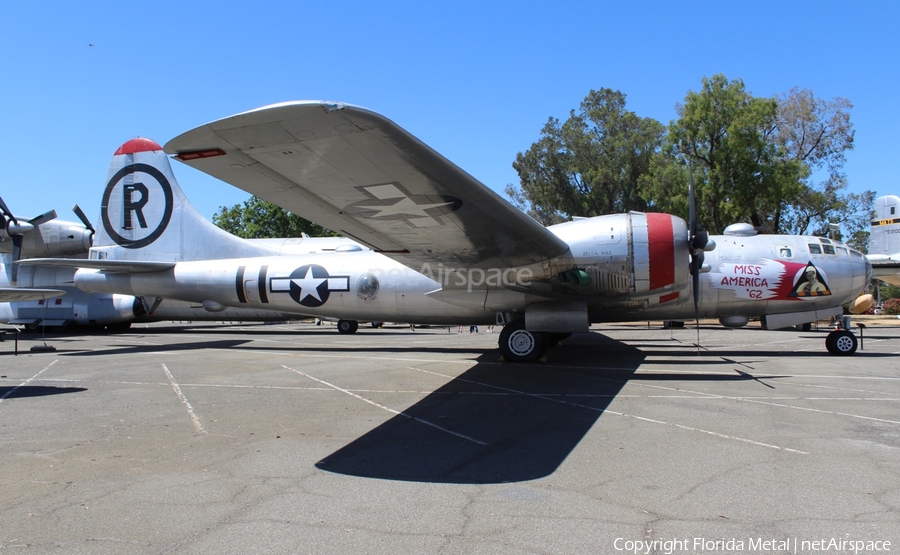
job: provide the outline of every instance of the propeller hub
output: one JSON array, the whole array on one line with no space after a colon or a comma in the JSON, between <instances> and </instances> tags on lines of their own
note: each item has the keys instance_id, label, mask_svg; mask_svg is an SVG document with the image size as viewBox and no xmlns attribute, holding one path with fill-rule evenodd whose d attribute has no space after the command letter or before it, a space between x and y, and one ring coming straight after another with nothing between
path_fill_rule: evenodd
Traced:
<instances>
[{"instance_id":1,"label":"propeller hub","mask_svg":"<svg viewBox=\"0 0 900 555\"><path fill-rule=\"evenodd\" d=\"M6 229L9 235L22 235L29 232L34 230L35 226L33 224L26 222L9 222Z\"/></svg>"}]
</instances>

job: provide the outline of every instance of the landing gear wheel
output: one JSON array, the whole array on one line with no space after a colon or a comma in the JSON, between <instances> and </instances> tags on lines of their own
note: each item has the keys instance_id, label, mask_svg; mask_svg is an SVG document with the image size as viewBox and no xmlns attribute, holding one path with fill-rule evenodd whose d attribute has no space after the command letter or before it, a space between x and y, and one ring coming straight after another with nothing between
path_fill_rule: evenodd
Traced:
<instances>
[{"instance_id":1,"label":"landing gear wheel","mask_svg":"<svg viewBox=\"0 0 900 555\"><path fill-rule=\"evenodd\" d=\"M549 346L555 346L562 341L570 337L573 333L548 333L549 341Z\"/></svg>"},{"instance_id":2,"label":"landing gear wheel","mask_svg":"<svg viewBox=\"0 0 900 555\"><path fill-rule=\"evenodd\" d=\"M106 331L110 333L121 333L126 332L130 329L132 325L131 320L126 322L121 322L113 324L108 324L106 327Z\"/></svg>"},{"instance_id":3,"label":"landing gear wheel","mask_svg":"<svg viewBox=\"0 0 900 555\"><path fill-rule=\"evenodd\" d=\"M339 320L337 324L337 328L340 333L345 334L350 334L355 333L358 329L358 322L351 320Z\"/></svg>"},{"instance_id":4,"label":"landing gear wheel","mask_svg":"<svg viewBox=\"0 0 900 555\"><path fill-rule=\"evenodd\" d=\"M837 330L828 334L826 338L826 347L830 354L840 356L847 356L855 353L858 346L858 341L854 334L846 330Z\"/></svg>"},{"instance_id":5,"label":"landing gear wheel","mask_svg":"<svg viewBox=\"0 0 900 555\"><path fill-rule=\"evenodd\" d=\"M504 326L499 339L499 347L505 360L512 362L534 362L543 356L547 349L549 340L548 334L541 332L531 332L526 330L523 322L514 322Z\"/></svg>"}]
</instances>

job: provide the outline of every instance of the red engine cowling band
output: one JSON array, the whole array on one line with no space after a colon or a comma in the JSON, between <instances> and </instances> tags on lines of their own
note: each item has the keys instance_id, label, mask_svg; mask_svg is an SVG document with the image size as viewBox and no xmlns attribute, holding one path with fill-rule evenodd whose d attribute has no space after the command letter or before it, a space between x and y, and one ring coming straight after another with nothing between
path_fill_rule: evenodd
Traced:
<instances>
[{"instance_id":1,"label":"red engine cowling band","mask_svg":"<svg viewBox=\"0 0 900 555\"><path fill-rule=\"evenodd\" d=\"M686 286L689 279L689 257L688 236L686 223L680 218L668 214L658 213L631 213L631 230L634 261L634 286L636 294L655 294L678 291Z\"/></svg>"}]
</instances>

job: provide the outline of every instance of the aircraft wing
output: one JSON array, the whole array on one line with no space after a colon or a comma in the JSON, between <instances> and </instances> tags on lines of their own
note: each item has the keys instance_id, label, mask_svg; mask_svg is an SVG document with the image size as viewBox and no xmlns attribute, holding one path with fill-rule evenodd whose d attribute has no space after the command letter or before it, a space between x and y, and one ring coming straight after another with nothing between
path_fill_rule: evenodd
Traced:
<instances>
[{"instance_id":1,"label":"aircraft wing","mask_svg":"<svg viewBox=\"0 0 900 555\"><path fill-rule=\"evenodd\" d=\"M166 270L175 266L175 262L159 262L139 261L84 259L52 258L37 258L21 260L15 263L22 265L56 266L77 268L96 269L111 273L133 273L154 272Z\"/></svg>"},{"instance_id":2,"label":"aircraft wing","mask_svg":"<svg viewBox=\"0 0 900 555\"><path fill-rule=\"evenodd\" d=\"M315 101L299 101L268 106L203 125L169 141L163 149L185 163L307 219L359 241L417 270L427 263L456 267L507 268L537 263L565 253L569 247L549 231L390 120L367 109L345 104Z\"/></svg>"},{"instance_id":3,"label":"aircraft wing","mask_svg":"<svg viewBox=\"0 0 900 555\"><path fill-rule=\"evenodd\" d=\"M867 255L872 265L874 277L881 280L894 285L900 285L900 259L894 256L872 255Z\"/></svg>"},{"instance_id":4,"label":"aircraft wing","mask_svg":"<svg viewBox=\"0 0 900 555\"><path fill-rule=\"evenodd\" d=\"M2 287L0 290L0 302L13 302L45 299L65 295L65 291L53 289L24 288L12 288Z\"/></svg>"}]
</instances>

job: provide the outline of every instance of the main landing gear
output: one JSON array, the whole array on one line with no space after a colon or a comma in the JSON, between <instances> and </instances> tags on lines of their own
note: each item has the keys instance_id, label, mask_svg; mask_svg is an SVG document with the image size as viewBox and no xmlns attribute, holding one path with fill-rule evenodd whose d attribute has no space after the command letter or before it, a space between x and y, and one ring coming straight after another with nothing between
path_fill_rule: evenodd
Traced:
<instances>
[{"instance_id":1,"label":"main landing gear","mask_svg":"<svg viewBox=\"0 0 900 555\"><path fill-rule=\"evenodd\" d=\"M543 332L534 332L526 330L523 321L514 321L504 326L500 334L499 347L502 355L507 362L532 362L542 358L550 344L550 334Z\"/></svg>"},{"instance_id":2,"label":"main landing gear","mask_svg":"<svg viewBox=\"0 0 900 555\"><path fill-rule=\"evenodd\" d=\"M338 321L337 326L338 331L343 334L352 334L358 331L358 322L354 320L344 320L342 319Z\"/></svg>"}]
</instances>

